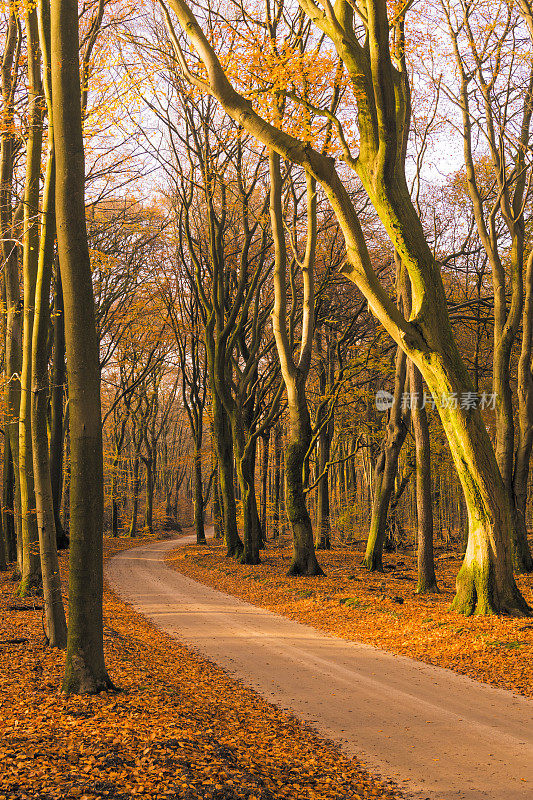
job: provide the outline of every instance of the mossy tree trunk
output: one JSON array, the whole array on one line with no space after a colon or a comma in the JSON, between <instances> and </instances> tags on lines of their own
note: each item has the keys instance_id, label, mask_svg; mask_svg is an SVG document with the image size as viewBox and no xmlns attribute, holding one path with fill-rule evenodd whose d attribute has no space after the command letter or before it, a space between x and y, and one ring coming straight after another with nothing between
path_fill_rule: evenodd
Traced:
<instances>
[{"instance_id":1,"label":"mossy tree trunk","mask_svg":"<svg viewBox=\"0 0 533 800\"><path fill-rule=\"evenodd\" d=\"M524 306L525 238L525 202L531 178L531 165L527 164L526 154L530 146L533 105L533 74L523 94L522 109L516 108L519 135L511 144L501 121L501 101L494 102L491 86L497 75L489 59L480 58L471 34L464 46L460 31L475 25L470 5L464 5L459 20L444 6L459 84L459 104L462 116L466 187L471 204L479 238L486 255L491 273L494 297L493 338L493 386L496 408L496 458L512 509L514 521L511 532L513 562L519 571L532 571L533 560L529 547L523 511L522 484L529 471L528 438L527 427L533 425L532 409L523 389L527 389L526 373L519 364L519 440L515 458L515 424L511 383L511 358L521 319L523 323L522 350L530 348L531 329ZM486 138L488 179L492 181L498 193L498 203L494 205L486 199L484 189L479 185L474 140L481 131ZM483 118L478 122L469 109L474 85L482 99ZM526 20L532 44L531 13L528 4L519 4L518 13ZM475 73L470 73L471 55L476 63ZM517 462L519 466L515 487L514 474ZM505 241L506 255L502 255L502 241ZM502 236L500 229L505 230L506 236Z\"/></svg>"},{"instance_id":2,"label":"mossy tree trunk","mask_svg":"<svg viewBox=\"0 0 533 800\"><path fill-rule=\"evenodd\" d=\"M81 94L79 68L78 7L76 0L51 0L51 46L52 94L56 164L56 204L58 249L64 296L66 345L70 410L70 450L71 456L70 513L69 619L65 673L62 688L65 693L95 693L112 687L105 665L103 646L103 616L102 605L103 583L103 457L101 424L99 346L94 313L94 302L86 228L84 194L84 157L81 118Z\"/></svg>"}]
</instances>

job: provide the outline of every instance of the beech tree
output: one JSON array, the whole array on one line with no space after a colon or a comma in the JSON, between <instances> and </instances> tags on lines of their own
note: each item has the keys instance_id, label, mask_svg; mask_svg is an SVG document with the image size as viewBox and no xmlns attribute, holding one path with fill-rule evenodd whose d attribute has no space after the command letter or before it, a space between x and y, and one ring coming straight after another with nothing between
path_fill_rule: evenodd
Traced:
<instances>
[{"instance_id":1,"label":"beech tree","mask_svg":"<svg viewBox=\"0 0 533 800\"><path fill-rule=\"evenodd\" d=\"M51 0L51 63L52 107L56 164L56 208L58 249L64 297L70 416L71 477L70 482L70 525L69 616L66 663L63 689L64 693L95 693L112 686L106 670L103 649L102 593L103 589L102 541L103 527L103 462L100 399L99 349L94 313L94 304L85 216L84 187L85 182L78 38L78 8L76 0Z\"/></svg>"},{"instance_id":2,"label":"beech tree","mask_svg":"<svg viewBox=\"0 0 533 800\"><path fill-rule=\"evenodd\" d=\"M187 61L182 47L176 52L184 77L198 89L217 98L226 112L256 138L284 158L303 167L322 186L336 214L346 240L347 260L342 272L354 281L394 340L416 364L435 398L445 395L459 396L474 389L452 333L441 272L429 246L407 185L404 166L405 131L410 121L410 89L405 53L405 8L391 12L389 21L385 0L373 0L355 8L342 0L323 9L311 0L300 0L300 6L316 27L330 40L343 63L354 90L360 142L358 155L352 155L337 116L334 121L345 164L356 172L410 277L412 288L412 311L409 320L399 311L383 289L374 272L356 211L332 158L263 119L250 101L229 82L215 51L189 7L183 0L169 0L169 5L205 70L201 75ZM439 405L439 412L465 496L469 526L468 543L464 561L457 578L457 593L452 607L463 613L491 613L530 614L514 580L511 553L513 513L489 436L479 409Z\"/></svg>"},{"instance_id":3,"label":"beech tree","mask_svg":"<svg viewBox=\"0 0 533 800\"><path fill-rule=\"evenodd\" d=\"M497 421L495 450L498 464L515 516L511 530L514 562L520 571L533 571L533 559L528 545L525 513L530 454L533 441L533 385L531 371L531 306L524 301L531 296L531 270L526 267L526 229L525 218L531 179L527 155L531 145L531 119L533 108L533 65L516 64L516 41L520 34L520 25L527 13L527 6L504 4L496 15L493 26L487 30L484 3L469 4L442 3L458 77L459 97L455 100L461 113L466 184L480 241L486 253L491 272L494 293L493 360L493 387L496 398ZM521 355L518 371L518 440L515 447L515 428L511 382L511 356L522 323ZM484 145L476 158L476 140L481 136ZM532 49L531 30L527 44Z\"/></svg>"}]
</instances>

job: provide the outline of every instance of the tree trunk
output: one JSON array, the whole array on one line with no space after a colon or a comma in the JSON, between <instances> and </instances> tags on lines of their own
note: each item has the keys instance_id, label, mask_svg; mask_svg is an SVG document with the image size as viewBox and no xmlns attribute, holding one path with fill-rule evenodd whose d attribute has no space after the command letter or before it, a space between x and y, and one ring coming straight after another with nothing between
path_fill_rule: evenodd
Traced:
<instances>
[{"instance_id":1,"label":"tree trunk","mask_svg":"<svg viewBox=\"0 0 533 800\"><path fill-rule=\"evenodd\" d=\"M18 463L18 425L20 402L20 378L22 359L22 323L19 276L19 230L23 207L21 203L14 216L12 206L12 190L14 167L14 149L16 138L13 121L16 83L18 77L15 71L15 52L20 45L19 38L18 8L16 2L11 2L8 25L2 62L2 115L0 137L0 243L4 268L4 280L6 311L5 318L5 369L6 375L4 399L5 409L4 417L5 441L9 443L9 456L14 474L14 491L11 522L4 516L4 531L14 530L18 571L22 571L22 551L20 509L20 485Z\"/></svg>"},{"instance_id":2,"label":"tree trunk","mask_svg":"<svg viewBox=\"0 0 533 800\"><path fill-rule=\"evenodd\" d=\"M418 549L417 547L418 577L416 592L420 594L438 592L434 561L433 540L433 517L431 483L431 459L429 427L425 408L420 400L423 396L423 383L421 373L411 361L409 365L412 403L411 408L416 450L416 500Z\"/></svg>"},{"instance_id":3,"label":"tree trunk","mask_svg":"<svg viewBox=\"0 0 533 800\"><path fill-rule=\"evenodd\" d=\"M3 465L3 488L2 497L3 501L2 516L2 525L6 546L6 557L8 562L14 562L17 558L17 542L14 515L14 468L10 445L9 437L7 435L4 442Z\"/></svg>"},{"instance_id":4,"label":"tree trunk","mask_svg":"<svg viewBox=\"0 0 533 800\"><path fill-rule=\"evenodd\" d=\"M520 572L533 572L533 559L527 537L526 513L528 482L531 454L533 443L533 384L532 361L533 329L533 250L528 257L525 280L525 298L523 311L521 351L518 366L518 415L519 427L518 444L515 457L513 480L513 490L515 502L515 524L513 530L513 558L515 569Z\"/></svg>"},{"instance_id":5,"label":"tree trunk","mask_svg":"<svg viewBox=\"0 0 533 800\"><path fill-rule=\"evenodd\" d=\"M311 441L312 433L306 394L306 383L311 363L315 306L314 283L314 267L316 248L317 218L316 209L316 183L310 173L306 172L307 224L307 237L305 255L301 265L303 289L301 346L298 364L294 360L288 334L286 298L287 290L287 258L282 203L282 184L279 154L271 150L269 156L270 188L270 214L275 256L274 271L274 305L272 318L274 335L281 366L281 370L286 389L289 415L289 431L285 463L285 503L287 515L293 531L293 559L289 571L289 575L324 575L316 558L311 520L306 505L303 483L304 479L303 472Z\"/></svg>"},{"instance_id":6,"label":"tree trunk","mask_svg":"<svg viewBox=\"0 0 533 800\"><path fill-rule=\"evenodd\" d=\"M204 524L204 503L203 490L202 467L202 457L201 450L196 447L194 455L194 521L197 544L206 544Z\"/></svg>"},{"instance_id":7,"label":"tree trunk","mask_svg":"<svg viewBox=\"0 0 533 800\"><path fill-rule=\"evenodd\" d=\"M280 534L281 500L281 477L282 455L282 435L281 424L277 423L274 430L274 467L273 492L272 505L273 503L272 532L272 539L278 539Z\"/></svg>"},{"instance_id":8,"label":"tree trunk","mask_svg":"<svg viewBox=\"0 0 533 800\"><path fill-rule=\"evenodd\" d=\"M329 550L331 546L331 531L329 485L329 471L327 466L330 459L331 445L334 427L333 410L329 420L325 423L325 415L329 411L325 404L320 406L316 421L320 429L318 441L318 475L321 476L317 487L317 512L318 520L315 545L317 550ZM316 334L317 344L317 350L320 357L318 372L320 397L325 397L333 371L332 356L332 348L330 342L330 337L326 332L326 353L323 352L322 343L322 338L318 330Z\"/></svg>"},{"instance_id":9,"label":"tree trunk","mask_svg":"<svg viewBox=\"0 0 533 800\"><path fill-rule=\"evenodd\" d=\"M132 505L131 520L128 535L131 539L137 536L137 532L138 503L140 483L139 476L139 458L137 454L133 458L132 479Z\"/></svg>"},{"instance_id":10,"label":"tree trunk","mask_svg":"<svg viewBox=\"0 0 533 800\"><path fill-rule=\"evenodd\" d=\"M41 567L45 610L45 630L50 647L66 648L67 629L61 589L51 480L47 420L49 387L48 376L48 336L50 320L49 303L55 244L55 162L53 142L53 122L50 91L50 14L48 4L41 2L39 8L40 18L39 23L41 48L43 56L44 85L49 117L47 160L42 205L41 236L35 294L35 307L33 328L31 374L32 383L31 406L31 429L33 452L33 466Z\"/></svg>"},{"instance_id":11,"label":"tree trunk","mask_svg":"<svg viewBox=\"0 0 533 800\"><path fill-rule=\"evenodd\" d=\"M221 401L212 384L211 388L212 396L213 431L217 454L219 471L220 489L223 510L224 538L227 556L239 557L243 550L243 545L237 530L233 464L233 444L231 431L227 414Z\"/></svg>"},{"instance_id":12,"label":"tree trunk","mask_svg":"<svg viewBox=\"0 0 533 800\"><path fill-rule=\"evenodd\" d=\"M243 551L239 558L240 563L254 565L260 563L259 549L260 541L259 517L257 507L254 484L254 471L253 448L246 446L240 408L235 407L232 421L233 442L236 464L236 471L241 497L243 516Z\"/></svg>"},{"instance_id":13,"label":"tree trunk","mask_svg":"<svg viewBox=\"0 0 533 800\"><path fill-rule=\"evenodd\" d=\"M58 249L64 297L66 344L70 414L70 450L71 454L70 505L69 619L66 664L62 689L66 693L95 693L112 687L104 662L102 601L103 585L103 461L100 397L99 345L95 321L91 269L86 231L84 193L84 159L81 117L81 95L79 69L78 6L76 0L51 0L51 31L52 94L56 161L56 204Z\"/></svg>"},{"instance_id":14,"label":"tree trunk","mask_svg":"<svg viewBox=\"0 0 533 800\"><path fill-rule=\"evenodd\" d=\"M331 426L328 422L319 433L318 473L322 476L318 484L318 526L316 546L317 550L329 550L331 547L331 532L330 509L329 487L327 465L330 459L331 437Z\"/></svg>"},{"instance_id":15,"label":"tree trunk","mask_svg":"<svg viewBox=\"0 0 533 800\"><path fill-rule=\"evenodd\" d=\"M111 518L111 532L113 537L117 538L119 534L120 516L119 509L119 505L117 497L117 472L120 459L118 453L115 453L111 468Z\"/></svg>"},{"instance_id":16,"label":"tree trunk","mask_svg":"<svg viewBox=\"0 0 533 800\"><path fill-rule=\"evenodd\" d=\"M212 466L215 471L213 486L213 498L212 509L214 528L214 539L219 540L223 539L223 529L222 508L220 496L219 470L215 452L213 448L212 453Z\"/></svg>"},{"instance_id":17,"label":"tree trunk","mask_svg":"<svg viewBox=\"0 0 533 800\"><path fill-rule=\"evenodd\" d=\"M311 520L307 510L303 485L303 470L305 457L311 442L312 434L305 392L305 385L297 381L295 397L292 392L288 392L289 421L290 420L285 462L285 502L287 514L293 533L293 558L288 575L320 575L324 574L316 558Z\"/></svg>"},{"instance_id":18,"label":"tree trunk","mask_svg":"<svg viewBox=\"0 0 533 800\"><path fill-rule=\"evenodd\" d=\"M268 485L269 463L269 452L270 430L268 433L262 436L262 470L261 479L262 483L261 496L261 510L260 519L261 531L263 543L267 540L267 497Z\"/></svg>"},{"instance_id":19,"label":"tree trunk","mask_svg":"<svg viewBox=\"0 0 533 800\"><path fill-rule=\"evenodd\" d=\"M63 485L64 422L64 401L66 376L65 353L65 337L63 299L60 272L58 267L56 275L54 295L53 346L53 355L51 375L51 398L50 469L56 531L58 550L68 547L69 540L65 533L61 520L61 505Z\"/></svg>"},{"instance_id":20,"label":"tree trunk","mask_svg":"<svg viewBox=\"0 0 533 800\"><path fill-rule=\"evenodd\" d=\"M31 391L32 339L39 244L39 190L42 148L43 116L44 112L41 79L41 62L36 8L27 3L25 8L28 62L29 125L26 160L26 183L24 199L23 256L23 297L24 301L20 407L19 412L19 464L22 537L22 571L19 595L24 597L41 585L41 578L33 469L31 418Z\"/></svg>"},{"instance_id":21,"label":"tree trunk","mask_svg":"<svg viewBox=\"0 0 533 800\"><path fill-rule=\"evenodd\" d=\"M363 565L371 571L383 571L383 548L385 541L388 514L391 497L397 472L399 455L407 434L407 426L402 414L402 396L404 391L406 378L406 354L398 347L396 355L394 398L387 425L386 434L374 471L372 516Z\"/></svg>"},{"instance_id":22,"label":"tree trunk","mask_svg":"<svg viewBox=\"0 0 533 800\"><path fill-rule=\"evenodd\" d=\"M154 479L153 458L143 458L143 462L145 466L146 479L145 492L145 512L144 529L149 535L153 535L153 508L154 486Z\"/></svg>"}]
</instances>

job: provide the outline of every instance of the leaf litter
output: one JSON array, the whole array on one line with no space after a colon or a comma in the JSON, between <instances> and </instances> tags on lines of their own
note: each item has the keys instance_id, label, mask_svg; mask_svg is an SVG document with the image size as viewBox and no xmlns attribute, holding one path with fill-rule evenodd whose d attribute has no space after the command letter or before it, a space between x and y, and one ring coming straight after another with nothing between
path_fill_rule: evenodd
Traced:
<instances>
[{"instance_id":1,"label":"leaf litter","mask_svg":"<svg viewBox=\"0 0 533 800\"><path fill-rule=\"evenodd\" d=\"M312 729L264 700L215 666L156 629L110 592L105 592L104 607L106 664L113 681L122 690L93 696L65 697L59 694L64 664L64 653L51 650L44 643L41 615L29 608L27 612L10 610L16 584L5 573L0 576L0 639L10 644L0 648L0 692L2 712L0 726L0 800L81 800L146 798L154 800L390 800L401 796L392 784L370 775L358 761L344 756L334 744L316 735ZM107 556L148 540L106 540ZM64 573L67 565L63 555L61 567Z\"/></svg>"}]
</instances>

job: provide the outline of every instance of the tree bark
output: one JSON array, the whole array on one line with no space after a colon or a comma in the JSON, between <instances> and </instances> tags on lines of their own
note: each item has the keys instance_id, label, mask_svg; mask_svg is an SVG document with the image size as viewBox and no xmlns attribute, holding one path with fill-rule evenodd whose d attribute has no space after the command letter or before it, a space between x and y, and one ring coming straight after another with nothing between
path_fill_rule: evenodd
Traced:
<instances>
[{"instance_id":1,"label":"tree bark","mask_svg":"<svg viewBox=\"0 0 533 800\"><path fill-rule=\"evenodd\" d=\"M6 442L8 441L11 464L14 472L14 491L10 521L4 517L4 531L13 529L15 537L17 565L20 573L22 572L22 550L20 504L20 480L18 464L19 442L20 377L22 360L22 310L19 279L19 248L17 244L23 207L21 203L14 215L12 207L15 135L13 118L22 32L18 22L18 4L12 0L10 4L8 25L2 62L2 114L0 140L0 236L4 268L4 279L6 310L5 321L5 364L6 380L4 396L5 410L4 418Z\"/></svg>"},{"instance_id":2,"label":"tree bark","mask_svg":"<svg viewBox=\"0 0 533 800\"><path fill-rule=\"evenodd\" d=\"M305 391L300 384L297 388L297 399L289 402L289 417L290 421L285 463L285 502L287 515L293 532L293 557L288 575L320 575L324 574L316 558L311 520L308 513L303 486L303 470L304 460L312 439L312 433Z\"/></svg>"},{"instance_id":3,"label":"tree bark","mask_svg":"<svg viewBox=\"0 0 533 800\"><path fill-rule=\"evenodd\" d=\"M254 565L260 563L259 549L261 536L254 483L254 448L247 445L243 428L244 424L242 420L242 409L235 405L232 416L232 435L236 466L236 472L240 489L243 515L243 549L239 557L240 563Z\"/></svg>"},{"instance_id":4,"label":"tree bark","mask_svg":"<svg viewBox=\"0 0 533 800\"><path fill-rule=\"evenodd\" d=\"M526 512L529 470L533 443L533 376L532 357L533 335L533 250L527 259L525 282L525 297L522 322L522 334L521 351L518 366L518 411L519 433L513 473L513 487L516 509L513 543L513 558L516 570L523 572L533 572L533 560L527 536Z\"/></svg>"},{"instance_id":5,"label":"tree bark","mask_svg":"<svg viewBox=\"0 0 533 800\"><path fill-rule=\"evenodd\" d=\"M272 539L278 539L280 534L281 500L281 478L282 456L282 434L281 425L278 421L274 429L274 473L272 491L273 495L272 502L273 507L272 528Z\"/></svg>"},{"instance_id":6,"label":"tree bark","mask_svg":"<svg viewBox=\"0 0 533 800\"><path fill-rule=\"evenodd\" d=\"M213 432L217 454L219 470L220 491L223 510L224 539L227 557L239 557L243 550L243 545L237 530L233 464L233 442L227 414L212 382L211 388L212 398Z\"/></svg>"},{"instance_id":7,"label":"tree bark","mask_svg":"<svg viewBox=\"0 0 533 800\"><path fill-rule=\"evenodd\" d=\"M84 157L81 118L81 93L79 71L78 9L77 0L51 0L51 43L52 93L56 163L56 205L58 250L64 296L66 345L70 410L70 450L71 456L70 513L69 621L65 673L62 688L64 693L95 693L112 687L105 665L103 646L103 619L102 604L103 582L103 463L100 398L99 345L95 321L90 259L87 240L84 197Z\"/></svg>"},{"instance_id":8,"label":"tree bark","mask_svg":"<svg viewBox=\"0 0 533 800\"><path fill-rule=\"evenodd\" d=\"M417 518L417 537L418 541L417 552L418 576L416 592L420 594L438 592L438 587L435 572L433 541L433 517L431 483L431 457L429 428L426 411L421 399L423 395L423 383L421 373L411 361L409 365L412 403L411 407L416 453L416 496Z\"/></svg>"},{"instance_id":9,"label":"tree bark","mask_svg":"<svg viewBox=\"0 0 533 800\"><path fill-rule=\"evenodd\" d=\"M145 468L145 512L144 529L149 535L153 535L153 509L154 487L154 478L153 459L150 457L143 457L143 461Z\"/></svg>"},{"instance_id":10,"label":"tree bark","mask_svg":"<svg viewBox=\"0 0 533 800\"><path fill-rule=\"evenodd\" d=\"M312 437L312 432L306 394L306 383L311 361L314 320L314 266L316 246L316 183L310 174L306 172L307 204L307 240L302 272L304 289L300 356L296 365L293 358L288 338L286 311L286 277L287 261L282 212L282 191L279 155L271 150L269 160L271 186L270 211L275 253L274 282L275 301L272 318L275 339L286 389L289 415L289 430L285 463L285 503L287 515L293 531L293 558L288 575L324 575L316 557L311 520L307 508L303 485L303 469Z\"/></svg>"},{"instance_id":11,"label":"tree bark","mask_svg":"<svg viewBox=\"0 0 533 800\"><path fill-rule=\"evenodd\" d=\"M50 647L65 648L67 638L67 629L61 589L50 468L47 421L49 387L48 382L48 336L50 320L49 303L55 244L55 211L54 206L55 184L55 166L50 78L50 12L48 0L41 0L39 7L39 31L43 61L44 85L49 117L48 130L48 151L42 205L41 236L35 292L35 306L32 341L31 377L32 383L31 406L31 438L33 450L33 467L40 555L45 611L45 630Z\"/></svg>"},{"instance_id":12,"label":"tree bark","mask_svg":"<svg viewBox=\"0 0 533 800\"><path fill-rule=\"evenodd\" d=\"M398 347L396 354L395 373L394 397L386 428L386 434L374 469L373 500L371 522L363 565L371 571L383 571L383 553L390 502L397 473L399 455L407 434L408 424L402 413L402 398L406 383L406 354Z\"/></svg>"},{"instance_id":13,"label":"tree bark","mask_svg":"<svg viewBox=\"0 0 533 800\"><path fill-rule=\"evenodd\" d=\"M2 525L6 546L6 557L8 562L14 562L17 558L17 541L14 516L14 497L15 493L14 478L14 468L10 445L9 437L6 435L4 443L3 462Z\"/></svg>"},{"instance_id":14,"label":"tree bark","mask_svg":"<svg viewBox=\"0 0 533 800\"><path fill-rule=\"evenodd\" d=\"M39 197L44 110L41 77L41 61L36 8L25 1L25 10L28 68L29 125L26 160L26 183L24 197L23 258L23 296L24 302L20 405L19 412L19 466L22 538L22 571L19 594L22 598L41 586L41 568L39 556L39 538L37 524L33 466L31 419L32 349L32 339L39 244Z\"/></svg>"},{"instance_id":15,"label":"tree bark","mask_svg":"<svg viewBox=\"0 0 533 800\"><path fill-rule=\"evenodd\" d=\"M139 473L139 457L137 452L133 457L132 476L132 508L130 525L128 535L131 539L137 536L137 532L138 505L140 484Z\"/></svg>"},{"instance_id":16,"label":"tree bark","mask_svg":"<svg viewBox=\"0 0 533 800\"><path fill-rule=\"evenodd\" d=\"M262 437L262 459L261 482L261 511L260 518L261 532L263 543L267 540L267 510L268 488L269 460L269 452L270 430L264 435Z\"/></svg>"},{"instance_id":17,"label":"tree bark","mask_svg":"<svg viewBox=\"0 0 533 800\"><path fill-rule=\"evenodd\" d=\"M53 355L51 375L51 397L50 404L51 408L50 439L50 469L56 531L58 549L68 548L69 540L65 533L61 520L61 506L63 485L64 423L64 401L66 377L64 316L63 299L60 272L58 267L56 274L54 294L53 347Z\"/></svg>"},{"instance_id":18,"label":"tree bark","mask_svg":"<svg viewBox=\"0 0 533 800\"><path fill-rule=\"evenodd\" d=\"M205 544L206 542L204 523L204 504L203 489L202 466L202 457L201 450L196 447L194 455L194 521L197 544Z\"/></svg>"}]
</instances>

